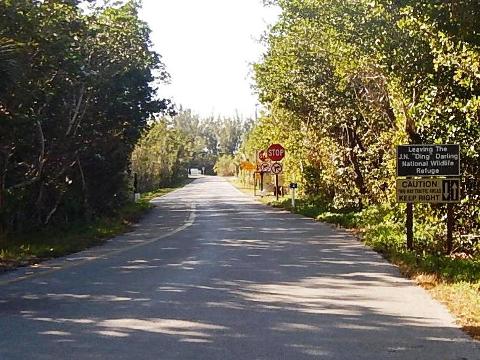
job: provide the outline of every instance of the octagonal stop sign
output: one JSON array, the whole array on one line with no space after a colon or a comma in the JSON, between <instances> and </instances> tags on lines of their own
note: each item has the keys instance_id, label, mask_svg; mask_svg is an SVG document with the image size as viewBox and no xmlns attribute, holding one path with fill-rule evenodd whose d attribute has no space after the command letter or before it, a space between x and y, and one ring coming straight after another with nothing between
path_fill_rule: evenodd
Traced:
<instances>
[{"instance_id":1,"label":"octagonal stop sign","mask_svg":"<svg viewBox=\"0 0 480 360\"><path fill-rule=\"evenodd\" d=\"M283 146L279 144L271 144L267 151L267 156L273 161L280 161L284 158L285 154L285 150Z\"/></svg>"},{"instance_id":2,"label":"octagonal stop sign","mask_svg":"<svg viewBox=\"0 0 480 360\"><path fill-rule=\"evenodd\" d=\"M261 161L264 162L267 160L267 155L266 151L262 150L260 152L259 150L258 156Z\"/></svg>"}]
</instances>

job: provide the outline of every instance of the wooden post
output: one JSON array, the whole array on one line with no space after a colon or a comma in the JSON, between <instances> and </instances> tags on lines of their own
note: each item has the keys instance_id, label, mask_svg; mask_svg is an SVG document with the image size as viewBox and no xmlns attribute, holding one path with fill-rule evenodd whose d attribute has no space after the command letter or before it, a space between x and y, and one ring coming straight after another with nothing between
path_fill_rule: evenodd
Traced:
<instances>
[{"instance_id":1,"label":"wooden post","mask_svg":"<svg viewBox=\"0 0 480 360\"><path fill-rule=\"evenodd\" d=\"M447 254L451 253L453 249L453 231L454 221L453 204L449 203L447 205Z\"/></svg>"},{"instance_id":2,"label":"wooden post","mask_svg":"<svg viewBox=\"0 0 480 360\"><path fill-rule=\"evenodd\" d=\"M407 203L406 206L406 231L407 241L406 245L408 250L413 250L413 203Z\"/></svg>"},{"instance_id":3,"label":"wooden post","mask_svg":"<svg viewBox=\"0 0 480 360\"><path fill-rule=\"evenodd\" d=\"M134 173L134 177L133 182L134 193L138 193L138 175L135 171Z\"/></svg>"}]
</instances>

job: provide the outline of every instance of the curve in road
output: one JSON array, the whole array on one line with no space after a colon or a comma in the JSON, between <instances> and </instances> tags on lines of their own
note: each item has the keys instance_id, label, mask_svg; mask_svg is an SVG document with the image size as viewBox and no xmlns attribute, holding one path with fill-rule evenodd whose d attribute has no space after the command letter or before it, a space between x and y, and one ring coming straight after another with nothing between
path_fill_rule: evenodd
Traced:
<instances>
[{"instance_id":1,"label":"curve in road","mask_svg":"<svg viewBox=\"0 0 480 360\"><path fill-rule=\"evenodd\" d=\"M480 359L479 344L462 333L444 307L430 298L424 290L400 276L398 270L345 232L300 216L264 206L242 194L223 179L206 177L155 201L156 207L132 232L109 241L107 245L46 263L37 269L26 269L0 276L0 359L353 359Z\"/></svg>"}]
</instances>

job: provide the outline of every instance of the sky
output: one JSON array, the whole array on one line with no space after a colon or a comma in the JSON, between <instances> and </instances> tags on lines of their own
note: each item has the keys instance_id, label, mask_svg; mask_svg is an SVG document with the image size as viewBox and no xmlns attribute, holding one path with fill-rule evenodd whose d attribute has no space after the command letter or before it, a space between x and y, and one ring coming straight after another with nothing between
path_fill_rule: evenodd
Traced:
<instances>
[{"instance_id":1,"label":"sky","mask_svg":"<svg viewBox=\"0 0 480 360\"><path fill-rule=\"evenodd\" d=\"M253 118L258 101L251 86L253 85L251 63L259 60L264 49L259 40L269 24L273 24L278 16L278 9L270 7L264 7L261 0L143 0L143 8L140 15L149 25L152 31L151 38L155 50L162 55L162 59L171 77L170 85L160 87L159 94L162 98L171 98L177 106L182 105L203 117L212 116L233 116L237 112L244 118Z\"/></svg>"}]
</instances>

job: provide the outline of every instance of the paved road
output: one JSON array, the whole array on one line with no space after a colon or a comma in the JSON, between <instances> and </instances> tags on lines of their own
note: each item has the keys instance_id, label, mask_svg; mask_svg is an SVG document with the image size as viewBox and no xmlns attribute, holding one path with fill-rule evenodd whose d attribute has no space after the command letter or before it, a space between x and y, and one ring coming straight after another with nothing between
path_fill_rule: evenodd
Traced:
<instances>
[{"instance_id":1,"label":"paved road","mask_svg":"<svg viewBox=\"0 0 480 360\"><path fill-rule=\"evenodd\" d=\"M35 269L26 269L0 276L0 359L149 359L436 359L480 359L480 347L456 328L444 308L434 301L421 289L399 276L397 270L343 232L305 218L262 206L243 195L222 179L202 178L182 189L155 201L157 207L133 232L115 239L103 246L60 260L51 261Z\"/></svg>"}]
</instances>

